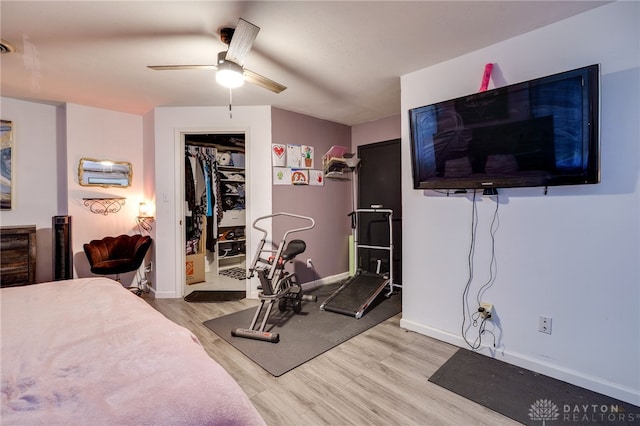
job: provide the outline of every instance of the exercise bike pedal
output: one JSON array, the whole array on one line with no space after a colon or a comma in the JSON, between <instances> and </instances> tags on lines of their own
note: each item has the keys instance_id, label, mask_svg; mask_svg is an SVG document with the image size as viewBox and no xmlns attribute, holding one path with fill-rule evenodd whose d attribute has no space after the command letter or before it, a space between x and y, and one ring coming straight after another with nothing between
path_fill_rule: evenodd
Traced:
<instances>
[{"instance_id":1,"label":"exercise bike pedal","mask_svg":"<svg viewBox=\"0 0 640 426\"><path fill-rule=\"evenodd\" d=\"M315 295L310 295L306 294L302 296L302 300L305 301L313 302L317 302L317 296Z\"/></svg>"}]
</instances>

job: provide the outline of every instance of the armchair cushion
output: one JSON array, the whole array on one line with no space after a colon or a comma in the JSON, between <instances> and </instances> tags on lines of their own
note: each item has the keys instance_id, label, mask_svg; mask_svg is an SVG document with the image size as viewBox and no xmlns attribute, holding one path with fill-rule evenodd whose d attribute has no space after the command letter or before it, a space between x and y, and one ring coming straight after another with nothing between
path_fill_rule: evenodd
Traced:
<instances>
[{"instance_id":1,"label":"armchair cushion","mask_svg":"<svg viewBox=\"0 0 640 426\"><path fill-rule=\"evenodd\" d=\"M93 240L83 246L86 255L93 273L102 275L117 274L133 271L139 268L152 242L151 237L137 234L135 235L122 235L115 237L108 237L98 240Z\"/></svg>"}]
</instances>

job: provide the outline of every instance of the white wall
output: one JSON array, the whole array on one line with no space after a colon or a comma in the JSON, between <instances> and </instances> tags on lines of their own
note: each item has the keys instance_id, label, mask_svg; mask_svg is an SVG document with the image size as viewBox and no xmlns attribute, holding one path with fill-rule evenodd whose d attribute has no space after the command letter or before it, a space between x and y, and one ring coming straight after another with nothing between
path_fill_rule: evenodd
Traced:
<instances>
[{"instance_id":1,"label":"white wall","mask_svg":"<svg viewBox=\"0 0 640 426\"><path fill-rule=\"evenodd\" d=\"M233 118L229 118L228 107L165 107L155 109L153 116L155 139L155 160L156 210L155 281L154 289L156 297L182 297L185 277L184 260L184 232L182 227L183 203L181 199L183 178L184 153L181 149L180 134L202 132L244 132L246 136L246 146L247 150L246 163L248 185L246 194L247 224L251 224L258 217L271 213L271 108L267 106L256 107L233 107ZM247 253L255 254L260 235L248 230ZM257 295L257 283L254 279L247 282L252 298Z\"/></svg>"},{"instance_id":2,"label":"white wall","mask_svg":"<svg viewBox=\"0 0 640 426\"><path fill-rule=\"evenodd\" d=\"M443 63L402 77L403 201L404 221L403 318L400 326L467 348L461 337L462 312L461 297L469 275L467 264L472 206L469 196L444 197L412 189L407 110L477 91L485 63L495 62L494 75L501 86L597 63L601 64L601 184L551 188L546 197L541 188L500 190L499 223L495 245L497 272L495 281L481 299L495 304L495 318L490 328L496 336L496 349L490 334L484 334L482 353L633 403L640 404L640 204L639 96L640 89L639 2L617 2ZM483 198L478 201L479 224L470 301L475 304L475 293L489 278L491 218L496 205L493 199ZM538 333L538 316L542 314L553 318L552 335Z\"/></svg>"},{"instance_id":3,"label":"white wall","mask_svg":"<svg viewBox=\"0 0 640 426\"><path fill-rule=\"evenodd\" d=\"M66 214L66 175L60 176L58 172L58 161L65 162L64 150L59 157L57 151L60 139L64 136L59 130L58 117L64 113L60 108L55 106L6 98L1 98L1 118L14 122L14 144L12 160L13 178L13 199L12 210L0 211L0 222L1 226L36 225L36 282L44 282L52 279L52 232L51 227L53 215Z\"/></svg>"},{"instance_id":4,"label":"white wall","mask_svg":"<svg viewBox=\"0 0 640 426\"><path fill-rule=\"evenodd\" d=\"M144 198L143 192L142 129L142 116L71 104L66 104L66 145L68 166L66 170L68 194L68 212L72 217L72 240L74 255L74 268L77 277L92 276L83 249L83 244L93 239L98 239L108 236L139 233L136 221L139 204ZM78 166L81 158L106 159L116 161L126 161L132 163L133 177L131 187L125 188L81 187L78 182ZM119 212L105 215L92 213L83 203L83 199L96 197L125 197L126 201ZM121 280L124 285L134 285L137 281L135 273L121 274Z\"/></svg>"}]
</instances>

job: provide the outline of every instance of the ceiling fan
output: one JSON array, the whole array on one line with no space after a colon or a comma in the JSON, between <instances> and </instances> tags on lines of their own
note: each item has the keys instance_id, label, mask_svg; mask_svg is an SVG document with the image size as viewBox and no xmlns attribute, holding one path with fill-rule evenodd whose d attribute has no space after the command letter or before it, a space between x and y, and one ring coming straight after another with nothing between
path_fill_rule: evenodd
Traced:
<instances>
[{"instance_id":1,"label":"ceiling fan","mask_svg":"<svg viewBox=\"0 0 640 426\"><path fill-rule=\"evenodd\" d=\"M222 28L220 32L221 41L228 45L228 50L217 53L217 65L156 65L148 66L148 68L156 70L172 70L201 69L210 70L217 69L216 76L216 81L223 86L231 89L242 85L245 80L278 94L287 88L285 86L243 67L244 62L260 29L259 27L241 18L240 17L236 28Z\"/></svg>"}]
</instances>

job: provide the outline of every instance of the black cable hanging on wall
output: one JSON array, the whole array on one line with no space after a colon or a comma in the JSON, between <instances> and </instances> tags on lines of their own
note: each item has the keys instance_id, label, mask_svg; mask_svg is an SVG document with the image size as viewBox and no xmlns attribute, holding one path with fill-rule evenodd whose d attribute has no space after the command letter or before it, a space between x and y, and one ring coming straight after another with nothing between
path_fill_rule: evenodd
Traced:
<instances>
[{"instance_id":1,"label":"black cable hanging on wall","mask_svg":"<svg viewBox=\"0 0 640 426\"><path fill-rule=\"evenodd\" d=\"M467 260L469 275L462 296L462 307L463 315L461 327L461 334L466 344L473 350L481 348L483 334L488 333L492 334L494 338L494 348L495 346L495 336L491 331L486 329L486 323L489 318L482 315L478 309L470 310L468 301L469 293L474 276L474 257L475 253L478 222L478 213L476 196L476 192L474 189L472 200L471 225L471 236ZM482 296L493 284L497 274L497 261L495 253L495 235L499 226L499 217L498 213L499 203L499 197L497 193L490 195L495 196L496 205L489 231L491 240L491 258L489 266L490 275L488 280L482 285L476 294L477 305L479 308ZM478 327L478 334L472 343L467 337L467 332L466 327ZM472 323L467 325L468 318Z\"/></svg>"}]
</instances>

